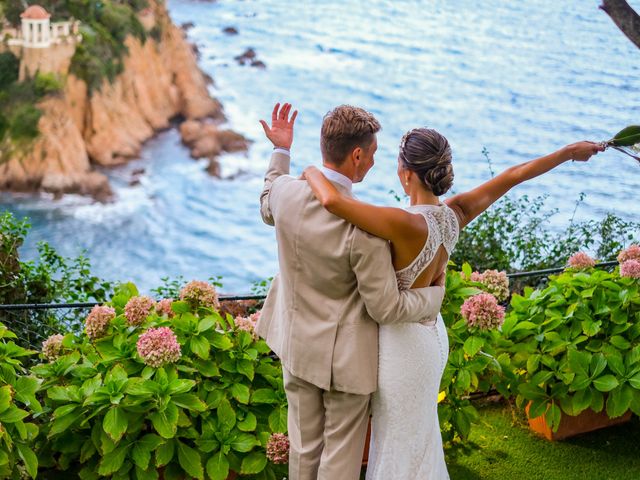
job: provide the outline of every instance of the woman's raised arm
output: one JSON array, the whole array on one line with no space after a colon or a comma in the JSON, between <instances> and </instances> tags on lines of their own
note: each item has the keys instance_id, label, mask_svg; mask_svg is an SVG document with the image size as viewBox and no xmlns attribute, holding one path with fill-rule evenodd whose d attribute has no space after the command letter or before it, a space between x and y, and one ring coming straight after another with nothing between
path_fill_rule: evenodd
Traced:
<instances>
[{"instance_id":1,"label":"woman's raised arm","mask_svg":"<svg viewBox=\"0 0 640 480\"><path fill-rule=\"evenodd\" d=\"M509 168L497 176L470 191L453 196L444 202L458 212L460 223L460 228L464 227L515 186L545 173L559 165L569 160L587 161L590 157L605 149L599 143L584 141L569 145L551 154Z\"/></svg>"},{"instance_id":2,"label":"woman's raised arm","mask_svg":"<svg viewBox=\"0 0 640 480\"><path fill-rule=\"evenodd\" d=\"M315 167L307 167L304 171L303 176L307 181L316 197L327 210L333 214L344 219L370 234L386 239L393 243L400 242L408 236L425 231L424 221L418 216L399 208L377 206L362 202L342 193Z\"/></svg>"}]
</instances>

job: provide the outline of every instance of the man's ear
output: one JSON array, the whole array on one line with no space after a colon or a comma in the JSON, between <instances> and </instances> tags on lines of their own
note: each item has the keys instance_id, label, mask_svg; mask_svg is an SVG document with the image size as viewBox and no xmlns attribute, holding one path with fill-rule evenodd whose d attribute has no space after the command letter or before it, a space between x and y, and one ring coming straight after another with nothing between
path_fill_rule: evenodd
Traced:
<instances>
[{"instance_id":1,"label":"man's ear","mask_svg":"<svg viewBox=\"0 0 640 480\"><path fill-rule=\"evenodd\" d=\"M361 147L356 147L352 152L352 160L354 164L354 165L358 166L360 163L363 155L363 151Z\"/></svg>"}]
</instances>

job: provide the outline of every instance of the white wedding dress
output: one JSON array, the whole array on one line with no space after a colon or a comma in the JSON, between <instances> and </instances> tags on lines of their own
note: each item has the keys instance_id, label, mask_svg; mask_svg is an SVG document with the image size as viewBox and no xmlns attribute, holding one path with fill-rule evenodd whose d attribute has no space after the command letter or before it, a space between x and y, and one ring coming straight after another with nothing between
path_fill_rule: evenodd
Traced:
<instances>
[{"instance_id":1,"label":"white wedding dress","mask_svg":"<svg viewBox=\"0 0 640 480\"><path fill-rule=\"evenodd\" d=\"M406 323L379 326L379 358L378 391L373 395L372 410L372 432L366 480L434 480L449 479L445 461L437 410L437 402L441 378L448 358L448 337L442 318L439 314L436 322L432 327L414 323ZM409 212L422 214L425 219L429 230L428 238L421 252L408 267L396 272L399 289L409 289L420 274L429 266L440 246L443 245L449 256L458 239L459 227L456 214L445 204L437 206L431 205L418 205L406 208Z\"/></svg>"}]
</instances>

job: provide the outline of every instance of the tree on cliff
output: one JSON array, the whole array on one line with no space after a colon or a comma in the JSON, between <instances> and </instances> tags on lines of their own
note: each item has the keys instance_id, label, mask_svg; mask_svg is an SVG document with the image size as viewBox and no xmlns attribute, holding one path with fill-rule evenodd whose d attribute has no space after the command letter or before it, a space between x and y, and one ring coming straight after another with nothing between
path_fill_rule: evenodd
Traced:
<instances>
[{"instance_id":1,"label":"tree on cliff","mask_svg":"<svg viewBox=\"0 0 640 480\"><path fill-rule=\"evenodd\" d=\"M603 0L600 8L607 13L620 30L640 49L640 17L628 3L626 0Z\"/></svg>"}]
</instances>

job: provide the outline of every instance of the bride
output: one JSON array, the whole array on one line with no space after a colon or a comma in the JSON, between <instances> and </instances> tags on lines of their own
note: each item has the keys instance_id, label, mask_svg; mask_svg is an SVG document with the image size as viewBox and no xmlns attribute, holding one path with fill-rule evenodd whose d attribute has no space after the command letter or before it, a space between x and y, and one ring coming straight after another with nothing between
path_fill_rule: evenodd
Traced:
<instances>
[{"instance_id":1,"label":"bride","mask_svg":"<svg viewBox=\"0 0 640 480\"><path fill-rule=\"evenodd\" d=\"M454 178L451 149L446 138L433 129L417 128L405 133L400 145L397 174L410 201L410 206L404 209L371 205L342 193L315 167L308 167L303 174L316 196L327 210L375 236L382 237L391 243L393 260L398 284L401 289L417 288L431 285L446 268L449 257L457 241L460 230L516 185L543 174L569 160L585 161L603 149L599 144L585 141L572 144L548 155L509 168L497 176L468 192L455 195L443 201L438 198L450 189ZM379 358L378 389L373 398L372 438L366 480L411 479L448 479L437 412L437 400L441 378L448 356L448 339L442 317L438 316L436 323L430 326L414 323L381 325L379 329Z\"/></svg>"}]
</instances>

